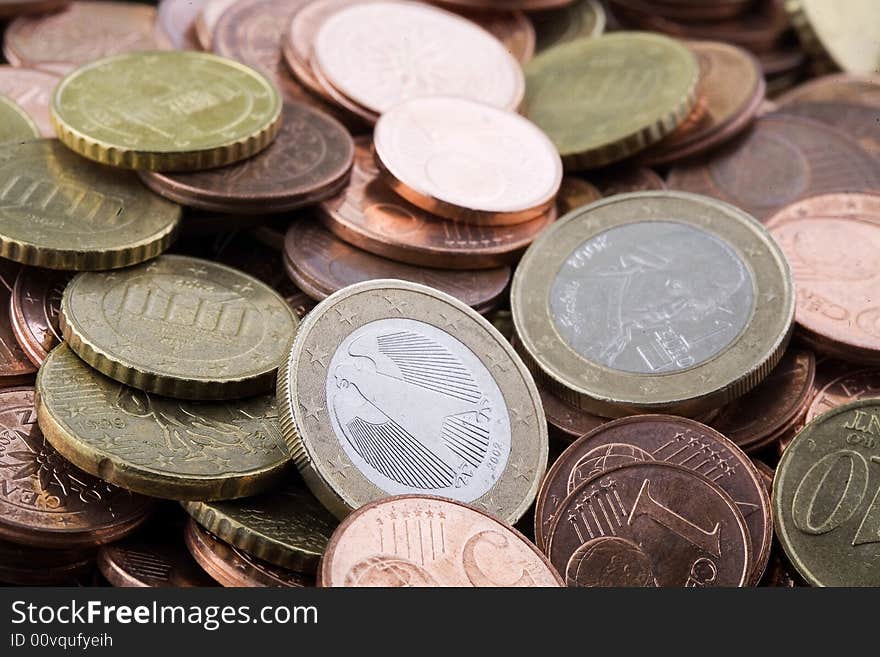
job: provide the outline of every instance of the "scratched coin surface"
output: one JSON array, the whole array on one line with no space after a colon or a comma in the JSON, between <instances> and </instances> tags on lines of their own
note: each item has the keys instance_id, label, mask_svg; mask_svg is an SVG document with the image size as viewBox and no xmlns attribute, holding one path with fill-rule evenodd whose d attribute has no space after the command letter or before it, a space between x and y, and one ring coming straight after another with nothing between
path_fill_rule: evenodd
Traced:
<instances>
[{"instance_id":1,"label":"scratched coin surface","mask_svg":"<svg viewBox=\"0 0 880 657\"><path fill-rule=\"evenodd\" d=\"M32 383L36 368L16 339L11 312L0 312L0 386L6 386ZM10 308L14 285L21 268L17 263L0 259L0 309Z\"/></svg>"},{"instance_id":2,"label":"scratched coin surface","mask_svg":"<svg viewBox=\"0 0 880 657\"><path fill-rule=\"evenodd\" d=\"M174 588L212 586L217 585L194 560L184 544L183 535L168 531L168 535L131 537L112 544L103 546L99 551L97 561L100 572L113 587L146 587L153 588L176 587Z\"/></svg>"},{"instance_id":3,"label":"scratched coin surface","mask_svg":"<svg viewBox=\"0 0 880 657\"><path fill-rule=\"evenodd\" d=\"M508 288L512 272L508 266L477 270L454 270L412 266L375 255L352 246L338 238L310 217L301 217L291 223L284 240L284 265L288 274L297 285L317 300L321 300L349 285L377 279L397 279L427 285L456 297L479 312L484 313L496 307L502 300Z\"/></svg>"},{"instance_id":4,"label":"scratched coin surface","mask_svg":"<svg viewBox=\"0 0 880 657\"><path fill-rule=\"evenodd\" d=\"M514 263L541 231L556 219L556 209L552 208L541 216L524 223L506 226L484 226L445 220L407 202L392 191L381 178L373 157L369 138L361 137L356 140L355 160L349 184L341 194L319 205L319 217L326 227L343 240L365 251L400 262L418 266L446 269L472 269L495 268Z\"/></svg>"},{"instance_id":5,"label":"scratched coin surface","mask_svg":"<svg viewBox=\"0 0 880 657\"><path fill-rule=\"evenodd\" d=\"M3 52L9 62L16 66L39 69L62 75L100 58L125 52L146 51L166 48L170 45L162 33L156 29L156 8L137 3L117 2L75 1L69 4L60 11L44 15L17 18L7 27L3 44Z\"/></svg>"},{"instance_id":6,"label":"scratched coin surface","mask_svg":"<svg viewBox=\"0 0 880 657\"><path fill-rule=\"evenodd\" d=\"M3 428L0 446L0 538L13 542L49 548L78 548L112 542L134 531L148 516L154 504L151 499L123 490L80 471L58 454L44 438L37 423L33 387L0 389L0 422Z\"/></svg>"},{"instance_id":7,"label":"scratched coin surface","mask_svg":"<svg viewBox=\"0 0 880 657\"><path fill-rule=\"evenodd\" d=\"M880 554L880 455L880 400L866 399L842 406L823 414L806 426L783 452L774 481L773 508L777 536L789 560L801 576L812 586L880 586L880 571L876 567Z\"/></svg>"},{"instance_id":8,"label":"scratched coin surface","mask_svg":"<svg viewBox=\"0 0 880 657\"><path fill-rule=\"evenodd\" d=\"M876 108L880 108L880 75L857 76L843 73L819 77L804 83L775 99L778 104L783 107L803 102L838 102L867 105Z\"/></svg>"},{"instance_id":9,"label":"scratched coin surface","mask_svg":"<svg viewBox=\"0 0 880 657\"><path fill-rule=\"evenodd\" d=\"M291 481L276 490L261 495L240 500L223 502L190 502L185 505L186 510L199 524L219 538L253 556L278 566L306 573L316 573L318 563L339 521L323 507L299 481Z\"/></svg>"},{"instance_id":10,"label":"scratched coin surface","mask_svg":"<svg viewBox=\"0 0 880 657\"><path fill-rule=\"evenodd\" d=\"M282 112L282 125L277 137L269 147L254 157L232 165L206 171L170 174L147 172L141 173L144 183L158 194L187 206L206 210L252 214L264 214L289 211L306 204L312 204L334 195L345 183L353 161L354 145L351 137L344 127L332 118L303 104L286 103Z\"/></svg>"},{"instance_id":11,"label":"scratched coin surface","mask_svg":"<svg viewBox=\"0 0 880 657\"><path fill-rule=\"evenodd\" d=\"M787 207L768 220L767 227L782 248L792 268L797 288L796 321L810 342L818 351L863 364L880 364L880 299L877 294L880 284L880 194L828 194L807 199Z\"/></svg>"},{"instance_id":12,"label":"scratched coin surface","mask_svg":"<svg viewBox=\"0 0 880 657\"><path fill-rule=\"evenodd\" d=\"M574 2L555 10L547 10L530 14L529 18L534 25L536 34L536 51L540 53L554 46L584 37L595 37L600 35L604 32L607 20L604 8L601 3L596 0L574 0Z\"/></svg>"},{"instance_id":13,"label":"scratched coin surface","mask_svg":"<svg viewBox=\"0 0 880 657\"><path fill-rule=\"evenodd\" d=\"M763 221L787 205L810 196L832 192L880 190L880 160L861 148L858 143L841 132L809 119L781 114L770 114L758 118L748 132L712 154L711 159L674 167L666 178L669 188L708 195L735 205Z\"/></svg>"},{"instance_id":14,"label":"scratched coin surface","mask_svg":"<svg viewBox=\"0 0 880 657\"><path fill-rule=\"evenodd\" d=\"M657 34L630 32L621 32L592 39L578 39L551 49L535 58L526 66L527 90L523 113L548 134L558 149L568 170L600 167L622 159L663 138L685 119L694 105L699 69L695 58L686 48L670 38Z\"/></svg>"},{"instance_id":15,"label":"scratched coin surface","mask_svg":"<svg viewBox=\"0 0 880 657\"><path fill-rule=\"evenodd\" d=\"M222 166L251 157L268 146L280 128L282 103L279 93L268 79L250 67L215 55L188 51L125 54L106 58L81 67L63 79L56 89L51 110L53 123L61 141L82 156L119 167L166 171L189 171Z\"/></svg>"},{"instance_id":16,"label":"scratched coin surface","mask_svg":"<svg viewBox=\"0 0 880 657\"><path fill-rule=\"evenodd\" d=\"M41 139L0 146L0 256L26 264L54 269L75 270L113 269L138 263L156 256L167 248L175 237L181 213L180 207L153 194L142 185L135 174L114 169L82 159L54 139Z\"/></svg>"},{"instance_id":17,"label":"scratched coin surface","mask_svg":"<svg viewBox=\"0 0 880 657\"><path fill-rule=\"evenodd\" d=\"M16 277L10 301L10 317L12 330L17 341L31 362L39 368L51 349L63 339L58 323L58 319L63 292L72 275L68 272L45 270L23 267Z\"/></svg>"},{"instance_id":18,"label":"scratched coin surface","mask_svg":"<svg viewBox=\"0 0 880 657\"><path fill-rule=\"evenodd\" d=\"M168 255L118 272L98 272L78 274L67 287L62 300L60 324L66 341L78 356L107 376L146 391L182 399L231 399L271 391L276 370L286 354L299 320L279 294L257 279L221 264L195 258Z\"/></svg>"},{"instance_id":19,"label":"scratched coin surface","mask_svg":"<svg viewBox=\"0 0 880 657\"><path fill-rule=\"evenodd\" d=\"M538 497L535 510L535 538L539 547L548 545L551 527L559 515L562 503L580 484L596 474L627 463L658 462L677 464L697 473L715 484L728 494L744 517L750 539L752 568L747 579L748 584L757 584L767 564L771 548L772 526L770 499L763 481L748 457L729 440L716 431L695 421L673 416L646 415L610 421L574 442L557 460L548 473Z\"/></svg>"},{"instance_id":20,"label":"scratched coin surface","mask_svg":"<svg viewBox=\"0 0 880 657\"><path fill-rule=\"evenodd\" d=\"M523 97L524 79L519 64L497 39L466 19L437 8L418 3L392 2L368 2L340 9L321 24L314 41L314 59L321 72L340 93L372 112L381 114L400 102L411 98L442 95L467 98L503 109L516 109ZM408 34L408 39L401 39L400 34Z\"/></svg>"},{"instance_id":21,"label":"scratched coin surface","mask_svg":"<svg viewBox=\"0 0 880 657\"><path fill-rule=\"evenodd\" d=\"M314 585L314 580L311 576L277 567L262 561L222 541L191 520L187 523L184 536L187 547L197 563L216 581L224 587L301 587Z\"/></svg>"},{"instance_id":22,"label":"scratched coin surface","mask_svg":"<svg viewBox=\"0 0 880 657\"><path fill-rule=\"evenodd\" d=\"M319 575L319 587L561 587L561 580L544 556L520 533L479 510L452 501L429 496L399 496L365 505L346 518L333 535L324 557Z\"/></svg>"},{"instance_id":23,"label":"scratched coin surface","mask_svg":"<svg viewBox=\"0 0 880 657\"><path fill-rule=\"evenodd\" d=\"M293 459L313 493L339 518L371 501L397 494L432 494L468 503L508 522L516 522L532 504L547 461L548 447L545 420L537 389L529 373L508 342L489 322L457 299L425 286L387 279L350 286L326 299L306 316L277 379L283 434Z\"/></svg>"},{"instance_id":24,"label":"scratched coin surface","mask_svg":"<svg viewBox=\"0 0 880 657\"><path fill-rule=\"evenodd\" d=\"M52 350L40 370L37 379L37 416L44 436L65 458L83 470L128 490L151 496L179 500L206 500L235 498L256 494L276 484L285 473L288 459L280 441L280 428L274 395L270 394L235 401L193 402L157 396L126 386L95 371L76 356L66 344Z\"/></svg>"},{"instance_id":25,"label":"scratched coin surface","mask_svg":"<svg viewBox=\"0 0 880 657\"><path fill-rule=\"evenodd\" d=\"M158 0L156 22L175 49L186 50L195 50L199 49L195 33L195 23L200 13L206 4L208 0Z\"/></svg>"},{"instance_id":26,"label":"scratched coin surface","mask_svg":"<svg viewBox=\"0 0 880 657\"><path fill-rule=\"evenodd\" d=\"M541 130L520 115L461 98L433 97L406 100L383 114L375 126L374 147L377 161L386 181L393 190L414 204L434 214L469 223L499 225L522 223L546 213L552 205L562 179L562 162L553 144Z\"/></svg>"},{"instance_id":27,"label":"scratched coin surface","mask_svg":"<svg viewBox=\"0 0 880 657\"><path fill-rule=\"evenodd\" d=\"M548 534L548 557L570 587L692 587L745 586L752 571L749 536L742 514L733 500L718 485L682 466L663 462L639 461L605 470L601 469L578 485L559 505L558 514Z\"/></svg>"},{"instance_id":28,"label":"scratched coin surface","mask_svg":"<svg viewBox=\"0 0 880 657\"><path fill-rule=\"evenodd\" d=\"M5 96L12 100L33 119L43 137L54 137L55 133L50 121L49 110L52 94L61 78L54 74L34 69L21 68L5 65L0 65L0 94Z\"/></svg>"},{"instance_id":29,"label":"scratched coin surface","mask_svg":"<svg viewBox=\"0 0 880 657\"><path fill-rule=\"evenodd\" d=\"M527 251L515 273L510 300L521 351L541 384L579 408L598 415L613 417L641 412L669 412L692 415L708 411L754 387L778 361L789 339L794 311L794 290L785 256L767 232L755 220L734 207L700 196L670 192L642 192L607 198L572 213L546 230Z\"/></svg>"},{"instance_id":30,"label":"scratched coin surface","mask_svg":"<svg viewBox=\"0 0 880 657\"><path fill-rule=\"evenodd\" d=\"M832 68L855 74L877 73L880 60L880 23L877 19L877 4L871 0L848 0L845 11L840 11L831 4L822 0L796 0L785 4L791 13L792 23L798 32L805 50L820 60L826 60Z\"/></svg>"},{"instance_id":31,"label":"scratched coin surface","mask_svg":"<svg viewBox=\"0 0 880 657\"><path fill-rule=\"evenodd\" d=\"M12 142L33 139L39 136L39 130L33 119L14 101L4 95L0 95L0 146L5 142Z\"/></svg>"},{"instance_id":32,"label":"scratched coin surface","mask_svg":"<svg viewBox=\"0 0 880 657\"><path fill-rule=\"evenodd\" d=\"M866 399L880 399L880 369L860 369L854 371L850 371L833 378L818 390L807 411L806 419L809 423L824 413L851 402Z\"/></svg>"}]
</instances>

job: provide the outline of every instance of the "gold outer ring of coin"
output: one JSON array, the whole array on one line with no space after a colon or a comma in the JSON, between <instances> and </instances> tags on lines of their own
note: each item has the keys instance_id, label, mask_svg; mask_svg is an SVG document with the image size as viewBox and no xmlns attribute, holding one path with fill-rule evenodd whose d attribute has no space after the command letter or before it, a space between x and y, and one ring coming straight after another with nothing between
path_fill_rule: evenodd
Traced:
<instances>
[{"instance_id":1,"label":"gold outer ring of coin","mask_svg":"<svg viewBox=\"0 0 880 657\"><path fill-rule=\"evenodd\" d=\"M59 140L72 150L82 156L101 163L122 168L169 172L178 171L195 171L220 167L246 159L258 153L270 145L280 130L282 118L282 100L276 87L261 73L239 62L207 53L191 51L148 51L135 53L126 53L105 58L91 63L74 70L59 82L53 95L50 111L50 118ZM271 102L274 108L269 119L262 127L250 134L239 136L228 142L197 150L169 149L140 151L136 146L110 143L90 136L88 132L68 122L61 107L61 98L67 88L81 76L99 67L128 59L148 56L200 58L219 63L244 73L260 81L272 97Z\"/></svg>"},{"instance_id":2,"label":"gold outer ring of coin","mask_svg":"<svg viewBox=\"0 0 880 657\"><path fill-rule=\"evenodd\" d=\"M622 417L638 413L658 413L692 416L712 410L745 393L766 377L781 359L792 333L796 299L789 266L780 248L758 221L732 205L703 196L683 192L651 191L618 195L597 202L568 214L547 229L531 246L519 264L512 283L511 304L519 351L540 385L577 408L604 417ZM549 308L549 297L558 269L582 243L616 226L651 221L675 221L705 231L727 243L745 260L757 287L751 318L730 345L704 362L670 374L647 375L612 369L584 358L566 343L558 333ZM622 219L613 206L636 202L639 215L630 220ZM688 216L682 216L680 207L695 208ZM566 240L563 231L571 231L575 239ZM598 216L581 219L590 214Z\"/></svg>"},{"instance_id":3,"label":"gold outer ring of coin","mask_svg":"<svg viewBox=\"0 0 880 657\"><path fill-rule=\"evenodd\" d=\"M539 393L530 373L505 337L481 315L457 299L427 286L393 279L379 279L348 286L330 296L308 313L300 326L287 357L279 368L277 388L282 433L292 459L310 490L332 513L341 519L360 506L389 495L362 474L338 445L338 439L330 422L318 419L327 405L323 384L320 398L298 400L300 381L316 380L315 363L327 370L333 355L317 347L314 351L307 347L310 333L323 316L336 308L340 323L349 322L342 340L359 328L379 319L392 318L396 315L381 316L385 309L362 305L363 310L348 316L334 306L357 295L384 290L391 290L412 300L418 296L429 298L439 306L431 315L411 318L431 323L441 331L445 320L447 326L455 326L467 318L476 325L479 336L469 337L460 332L451 335L475 355L493 347L508 358L510 369L496 363L495 369L510 380L506 382L495 381L509 410L516 402L509 398L515 390L523 388L535 415L531 416L521 405L509 412L511 439L507 463L499 478L510 473L511 465L517 464L528 479L527 486L517 484L515 478L507 490L517 488L510 504L500 503L496 497L497 480L485 494L467 504L484 509L511 524L522 518L534 501L547 464L548 452L548 431ZM303 429L307 419L317 423L318 431L326 431L327 435L313 439ZM297 367L302 358L311 363L311 369ZM534 464L526 464L523 459L530 455L534 457ZM391 310L395 300L386 298ZM484 364L491 377L490 364Z\"/></svg>"}]
</instances>

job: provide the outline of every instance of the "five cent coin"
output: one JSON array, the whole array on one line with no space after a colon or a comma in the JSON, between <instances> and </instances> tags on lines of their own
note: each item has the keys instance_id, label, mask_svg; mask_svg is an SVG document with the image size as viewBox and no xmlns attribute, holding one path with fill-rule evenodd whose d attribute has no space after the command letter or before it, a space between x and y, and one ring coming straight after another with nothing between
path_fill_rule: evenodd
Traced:
<instances>
[{"instance_id":1,"label":"five cent coin","mask_svg":"<svg viewBox=\"0 0 880 657\"><path fill-rule=\"evenodd\" d=\"M0 94L4 95L19 105L36 123L42 136L47 137L54 137L55 133L50 120L49 111L52 94L61 78L53 74L35 69L28 69L2 65L0 69Z\"/></svg>"},{"instance_id":2,"label":"five cent coin","mask_svg":"<svg viewBox=\"0 0 880 657\"><path fill-rule=\"evenodd\" d=\"M7 260L0 260L0 386L18 385L33 382L33 378L36 368L16 339L11 313L3 310L10 308L14 285L21 268L17 264Z\"/></svg>"},{"instance_id":3,"label":"five cent coin","mask_svg":"<svg viewBox=\"0 0 880 657\"><path fill-rule=\"evenodd\" d=\"M15 280L10 302L10 316L12 330L19 344L33 364L39 367L45 359L51 349L63 339L58 325L61 301L64 289L72 276L67 272L43 270L25 267L21 269Z\"/></svg>"},{"instance_id":4,"label":"five cent coin","mask_svg":"<svg viewBox=\"0 0 880 657\"><path fill-rule=\"evenodd\" d=\"M29 140L39 136L39 130L32 118L16 103L6 96L0 95L0 145L6 142Z\"/></svg>"}]
</instances>

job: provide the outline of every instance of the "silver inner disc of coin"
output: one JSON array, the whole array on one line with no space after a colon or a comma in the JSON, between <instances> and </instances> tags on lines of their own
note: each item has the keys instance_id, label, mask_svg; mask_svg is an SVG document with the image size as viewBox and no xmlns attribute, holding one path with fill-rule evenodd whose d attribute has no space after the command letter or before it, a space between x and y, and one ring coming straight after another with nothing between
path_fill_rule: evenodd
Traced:
<instances>
[{"instance_id":1,"label":"silver inner disc of coin","mask_svg":"<svg viewBox=\"0 0 880 657\"><path fill-rule=\"evenodd\" d=\"M733 248L724 240L688 224L671 221L654 221L629 224L612 228L585 241L568 256L554 279L550 297L550 307L555 327L567 344L584 358L616 370L640 374L656 374L682 371L705 362L725 350L744 329L752 313L755 284L751 271Z\"/></svg>"},{"instance_id":2,"label":"silver inner disc of coin","mask_svg":"<svg viewBox=\"0 0 880 657\"><path fill-rule=\"evenodd\" d=\"M326 385L327 405L333 430L347 456L366 478L388 494L434 494L465 502L474 501L489 491L504 470L511 450L511 431L508 409L497 383L476 355L457 338L425 322L402 318L376 320L355 330L338 346L330 363Z\"/></svg>"}]
</instances>

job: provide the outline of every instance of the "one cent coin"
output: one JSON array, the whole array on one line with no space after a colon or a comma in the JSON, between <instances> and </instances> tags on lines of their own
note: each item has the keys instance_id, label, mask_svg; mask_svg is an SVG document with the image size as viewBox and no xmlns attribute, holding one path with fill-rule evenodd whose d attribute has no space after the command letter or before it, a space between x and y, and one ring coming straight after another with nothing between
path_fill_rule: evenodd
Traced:
<instances>
[{"instance_id":1,"label":"one cent coin","mask_svg":"<svg viewBox=\"0 0 880 657\"><path fill-rule=\"evenodd\" d=\"M15 102L6 96L0 95L0 146L6 142L14 142L33 139L39 136L39 130L33 119Z\"/></svg>"},{"instance_id":2,"label":"one cent coin","mask_svg":"<svg viewBox=\"0 0 880 657\"><path fill-rule=\"evenodd\" d=\"M87 472L130 490L151 496L179 500L204 500L236 498L256 494L276 484L285 473L289 459L280 444L280 428L274 395L270 394L233 402L190 402L155 396L121 384L90 368L64 344L51 352L41 368L37 380L37 416L44 435L65 458Z\"/></svg>"},{"instance_id":3,"label":"one cent coin","mask_svg":"<svg viewBox=\"0 0 880 657\"><path fill-rule=\"evenodd\" d=\"M107 58L79 68L62 80L55 92L52 107L52 120L61 141L84 157L123 168L169 171L191 171L222 166L251 157L268 146L280 129L282 102L278 92L269 80L249 67L217 56L189 51L125 54Z\"/></svg>"},{"instance_id":4,"label":"one cent coin","mask_svg":"<svg viewBox=\"0 0 880 657\"><path fill-rule=\"evenodd\" d=\"M0 488L0 539L38 547L74 549L112 542L131 533L145 521L153 507L152 500L118 488L78 470L53 449L40 432L34 407L34 389L21 387L0 390L0 423L4 427L0 444L0 474L3 484Z\"/></svg>"},{"instance_id":5,"label":"one cent coin","mask_svg":"<svg viewBox=\"0 0 880 657\"><path fill-rule=\"evenodd\" d=\"M758 118L748 132L716 152L707 160L673 168L666 181L670 188L708 195L739 207L763 221L787 205L810 196L832 192L880 190L880 160L872 156L845 134L809 119L782 114L770 114Z\"/></svg>"},{"instance_id":6,"label":"one cent coin","mask_svg":"<svg viewBox=\"0 0 880 657\"><path fill-rule=\"evenodd\" d=\"M61 75L66 74L78 67L108 56L127 52L156 50L170 47L165 37L156 27L156 8L141 4L124 2L75 1L60 11L43 15L18 18L9 25L5 33L3 51L7 60L15 66L40 69ZM107 98L117 97L126 86L111 86Z\"/></svg>"},{"instance_id":7,"label":"one cent coin","mask_svg":"<svg viewBox=\"0 0 880 657\"><path fill-rule=\"evenodd\" d=\"M607 19L605 11L601 3L596 0L576 0L566 6L553 10L547 10L530 14L529 18L534 25L536 34L536 51L540 53L554 46L584 37L595 37L601 35L605 30Z\"/></svg>"},{"instance_id":8,"label":"one cent coin","mask_svg":"<svg viewBox=\"0 0 880 657\"><path fill-rule=\"evenodd\" d=\"M669 192L643 192L606 198L575 212L548 228L529 249L516 269L510 298L520 349L541 384L565 401L593 414L613 417L642 412L665 412L693 415L705 412L743 394L762 380L780 359L789 339L794 311L794 291L790 272L782 251L759 223L738 209L702 196Z\"/></svg>"},{"instance_id":9,"label":"one cent coin","mask_svg":"<svg viewBox=\"0 0 880 657\"><path fill-rule=\"evenodd\" d=\"M650 168L628 164L621 164L590 173L589 179L600 191L603 196L612 196L620 194L643 191L661 191L666 189L666 185L662 177Z\"/></svg>"},{"instance_id":10,"label":"one cent coin","mask_svg":"<svg viewBox=\"0 0 880 657\"><path fill-rule=\"evenodd\" d=\"M498 39L515 59L522 64L528 62L534 54L536 37L534 25L522 11L516 10L499 11L491 10L471 10L459 8L456 13L472 21L487 31Z\"/></svg>"},{"instance_id":11,"label":"one cent coin","mask_svg":"<svg viewBox=\"0 0 880 657\"><path fill-rule=\"evenodd\" d=\"M637 462L598 472L581 483L562 501L548 535L548 556L568 586L585 587L706 587L746 585L753 570L748 531L742 515L731 498L717 485L683 466L660 462Z\"/></svg>"},{"instance_id":12,"label":"one cent coin","mask_svg":"<svg viewBox=\"0 0 880 657\"><path fill-rule=\"evenodd\" d=\"M391 188L410 202L430 212L451 219L481 225L506 225L522 223L546 213L552 206L562 179L562 162L552 142L533 124L517 114L461 98L430 97L404 101L382 115L374 129L374 146L377 162Z\"/></svg>"},{"instance_id":13,"label":"one cent coin","mask_svg":"<svg viewBox=\"0 0 880 657\"><path fill-rule=\"evenodd\" d=\"M22 267L15 280L10 302L10 312L11 326L15 338L31 362L39 368L51 349L63 339L58 323L62 294L71 277L71 273Z\"/></svg>"},{"instance_id":14,"label":"one cent coin","mask_svg":"<svg viewBox=\"0 0 880 657\"><path fill-rule=\"evenodd\" d=\"M79 577L88 574L94 567L95 557L94 550L43 549L20 545L0 540L0 583L22 586L53 585L57 586L68 585Z\"/></svg>"},{"instance_id":15,"label":"one cent coin","mask_svg":"<svg viewBox=\"0 0 880 657\"><path fill-rule=\"evenodd\" d=\"M545 557L519 532L484 513L460 503L429 496L399 496L367 504L346 518L333 535L321 565L319 585L325 587L559 587L562 582Z\"/></svg>"},{"instance_id":16,"label":"one cent coin","mask_svg":"<svg viewBox=\"0 0 880 657\"><path fill-rule=\"evenodd\" d=\"M282 126L276 138L268 148L254 157L233 165L201 172L170 174L147 172L141 173L144 183L158 194L187 206L211 211L261 215L284 212L332 197L346 184L354 154L354 144L350 135L340 123L319 111L302 104L286 103L282 112Z\"/></svg>"},{"instance_id":17,"label":"one cent coin","mask_svg":"<svg viewBox=\"0 0 880 657\"><path fill-rule=\"evenodd\" d=\"M518 521L532 503L547 461L547 432L539 395L530 374L505 338L475 311L452 297L428 287L399 281L383 280L350 286L326 299L306 316L277 380L283 432L292 457L312 492L339 518L365 504L393 494L432 494L471 504L509 522Z\"/></svg>"},{"instance_id":18,"label":"one cent coin","mask_svg":"<svg viewBox=\"0 0 880 657\"><path fill-rule=\"evenodd\" d=\"M839 102L851 104L861 104L880 109L880 75L856 76L844 73L821 77L811 80L784 94L775 100L782 107L803 102Z\"/></svg>"},{"instance_id":19,"label":"one cent coin","mask_svg":"<svg viewBox=\"0 0 880 657\"><path fill-rule=\"evenodd\" d=\"M10 308L14 285L21 269L19 265L7 260L0 260L0 387L33 383L33 377L36 371L35 365L17 341L11 312L4 310Z\"/></svg>"},{"instance_id":20,"label":"one cent coin","mask_svg":"<svg viewBox=\"0 0 880 657\"><path fill-rule=\"evenodd\" d=\"M880 486L880 458L877 453L880 442L880 401L868 399L851 403L821 415L802 430L783 453L778 467L773 490L774 521L779 540L790 562L801 576L812 586L880 586L880 572L876 567L880 552L880 515L877 511Z\"/></svg>"},{"instance_id":21,"label":"one cent coin","mask_svg":"<svg viewBox=\"0 0 880 657\"><path fill-rule=\"evenodd\" d=\"M496 38L464 18L428 5L403 2L368 2L342 8L322 22L314 41L314 62L332 86L351 101L378 115L404 100L427 95L459 96L504 109L516 110L522 98L525 84L519 64ZM402 40L400 34L419 35L416 41Z\"/></svg>"},{"instance_id":22,"label":"one cent coin","mask_svg":"<svg viewBox=\"0 0 880 657\"><path fill-rule=\"evenodd\" d=\"M419 267L397 262L363 251L344 242L308 216L292 222L285 238L284 266L288 274L297 286L319 301L349 285L372 280L392 278L430 286L455 297L483 314L496 307L507 292L512 273L508 266L477 270L454 270Z\"/></svg>"},{"instance_id":23,"label":"one cent coin","mask_svg":"<svg viewBox=\"0 0 880 657\"><path fill-rule=\"evenodd\" d=\"M564 176L556 198L556 208L560 214L564 214L600 199L603 195L597 187L591 183L579 178L572 176Z\"/></svg>"},{"instance_id":24,"label":"one cent coin","mask_svg":"<svg viewBox=\"0 0 880 657\"><path fill-rule=\"evenodd\" d=\"M843 132L855 140L867 151L876 157L880 157L880 107L872 107L860 104L835 102L799 102L794 104L783 106L780 111L787 114L809 118L830 126Z\"/></svg>"},{"instance_id":25,"label":"one cent coin","mask_svg":"<svg viewBox=\"0 0 880 657\"><path fill-rule=\"evenodd\" d=\"M337 197L324 202L319 207L319 216L326 227L343 240L363 250L395 261L423 267L446 269L478 269L503 267L516 262L528 246L557 217L555 208L530 221L510 226L481 226L460 222L447 221L409 203L393 192L381 178L372 154L368 138L357 138L355 161L348 187Z\"/></svg>"},{"instance_id":26,"label":"one cent coin","mask_svg":"<svg viewBox=\"0 0 880 657\"><path fill-rule=\"evenodd\" d=\"M184 507L199 524L222 540L266 562L303 573L315 573L320 559L338 522L311 494L300 482L291 482L276 491L232 502L189 502Z\"/></svg>"},{"instance_id":27,"label":"one cent coin","mask_svg":"<svg viewBox=\"0 0 880 657\"><path fill-rule=\"evenodd\" d=\"M810 422L827 412L851 402L866 399L880 399L880 370L874 369L862 369L843 374L833 379L820 388L813 399L807 412L806 421Z\"/></svg>"},{"instance_id":28,"label":"one cent coin","mask_svg":"<svg viewBox=\"0 0 880 657\"><path fill-rule=\"evenodd\" d=\"M876 295L880 285L880 194L830 194L811 198L788 206L767 221L768 229L780 245L791 265L797 286L797 303L796 320L806 340L819 351L846 360L862 364L880 364L880 298Z\"/></svg>"},{"instance_id":29,"label":"one cent coin","mask_svg":"<svg viewBox=\"0 0 880 657\"><path fill-rule=\"evenodd\" d=\"M194 50L199 49L195 33L195 24L198 17L209 0L159 0L156 18L157 24L175 49L184 50Z\"/></svg>"},{"instance_id":30,"label":"one cent coin","mask_svg":"<svg viewBox=\"0 0 880 657\"><path fill-rule=\"evenodd\" d=\"M597 168L626 158L671 133L687 116L694 105L699 69L694 56L684 46L669 38L658 34L621 32L592 39L580 39L555 47L532 60L526 67L527 91L524 109L526 116L543 129L558 148L567 170Z\"/></svg>"},{"instance_id":31,"label":"one cent coin","mask_svg":"<svg viewBox=\"0 0 880 657\"><path fill-rule=\"evenodd\" d=\"M546 477L536 503L535 514L535 537L539 547L548 545L552 525L559 516L562 502L582 483L597 474L623 464L655 461L680 465L701 475L718 486L730 496L745 519L750 538L752 569L747 580L749 584L757 583L767 564L772 540L772 524L769 494L763 480L748 457L729 440L719 433L695 421L672 416L646 415L609 422L573 443L556 461Z\"/></svg>"},{"instance_id":32,"label":"one cent coin","mask_svg":"<svg viewBox=\"0 0 880 657\"><path fill-rule=\"evenodd\" d=\"M60 79L57 75L42 71L3 65L0 68L0 93L12 100L32 118L37 125L41 135L45 137L54 137L55 133L50 121L49 110L52 94Z\"/></svg>"},{"instance_id":33,"label":"one cent coin","mask_svg":"<svg viewBox=\"0 0 880 657\"><path fill-rule=\"evenodd\" d=\"M182 588L212 586L217 585L194 560L184 544L183 536L173 533L168 536L157 536L129 538L113 544L104 546L99 550L97 562L100 572L112 586L117 587Z\"/></svg>"},{"instance_id":34,"label":"one cent coin","mask_svg":"<svg viewBox=\"0 0 880 657\"><path fill-rule=\"evenodd\" d=\"M181 214L180 207L156 196L144 188L134 173L112 169L80 158L56 140L42 139L0 146L0 256L26 264L55 269L83 271L114 269L142 262L158 255L170 245L176 234Z\"/></svg>"},{"instance_id":35,"label":"one cent coin","mask_svg":"<svg viewBox=\"0 0 880 657\"><path fill-rule=\"evenodd\" d=\"M297 328L298 320L282 297L270 287L252 277L228 267L201 259L168 255L119 272L96 272L77 275L66 288L62 301L60 323L64 337L75 353L97 370L118 381L146 391L182 399L221 399L238 398L270 391L278 368Z\"/></svg>"},{"instance_id":36,"label":"one cent coin","mask_svg":"<svg viewBox=\"0 0 880 657\"><path fill-rule=\"evenodd\" d=\"M264 562L225 543L209 532L203 529L192 520L186 525L185 534L186 546L198 564L216 581L224 587L304 587L313 585L314 579L303 574L283 569Z\"/></svg>"}]
</instances>

